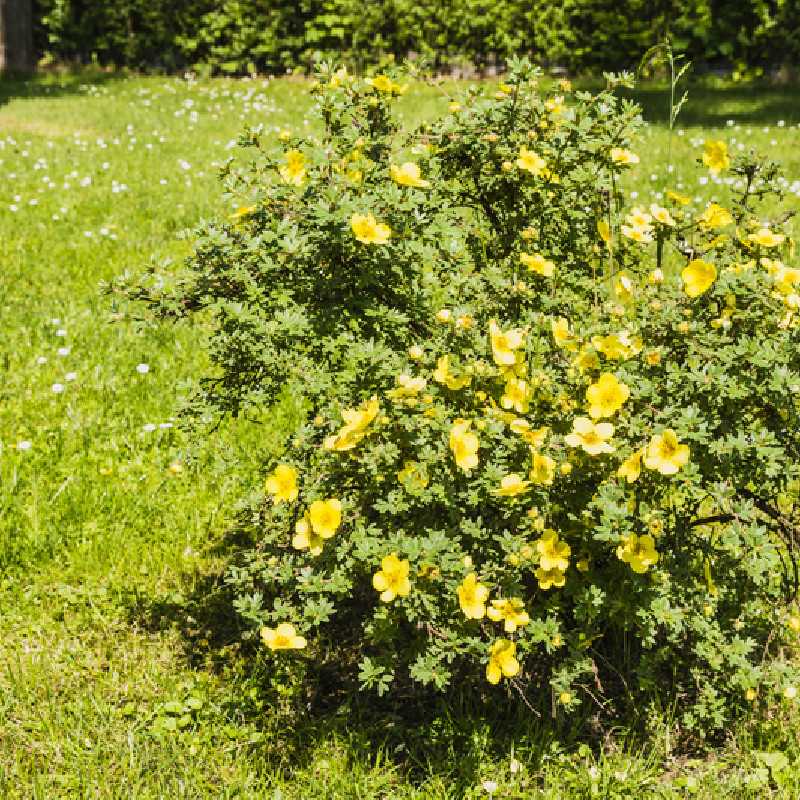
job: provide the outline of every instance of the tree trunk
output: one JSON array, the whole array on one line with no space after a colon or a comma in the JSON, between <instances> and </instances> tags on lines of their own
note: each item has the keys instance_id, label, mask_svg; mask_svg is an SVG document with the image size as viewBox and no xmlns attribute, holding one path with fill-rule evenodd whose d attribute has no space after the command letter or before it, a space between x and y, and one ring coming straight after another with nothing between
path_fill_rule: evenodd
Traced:
<instances>
[{"instance_id":1,"label":"tree trunk","mask_svg":"<svg viewBox=\"0 0 800 800\"><path fill-rule=\"evenodd\" d=\"M0 0L0 72L31 72L35 66L35 60L33 46L33 23L32 0Z\"/></svg>"}]
</instances>

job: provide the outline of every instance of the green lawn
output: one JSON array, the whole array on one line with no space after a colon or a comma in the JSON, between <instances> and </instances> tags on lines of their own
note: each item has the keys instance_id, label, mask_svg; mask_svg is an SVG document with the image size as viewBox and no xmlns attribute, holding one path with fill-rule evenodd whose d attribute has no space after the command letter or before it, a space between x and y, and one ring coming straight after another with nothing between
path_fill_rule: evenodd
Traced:
<instances>
[{"instance_id":1,"label":"green lawn","mask_svg":"<svg viewBox=\"0 0 800 800\"><path fill-rule=\"evenodd\" d=\"M265 704L256 688L270 677L259 657L240 653L238 630L221 582L233 544L224 536L238 498L261 483L258 466L277 446L294 410L288 401L273 412L271 424L227 423L192 449L174 417L193 380L204 372L203 330L182 325L143 326L128 318L99 289L100 282L169 258L178 264L190 245L178 235L205 216L227 213L236 201L224 199L215 177L244 123L263 123L267 131L311 126L309 97L302 82L84 76L0 84L0 704L0 789L6 798L523 798L800 797L800 715L788 706L771 709L730 734L729 742L691 759L669 725L669 711L653 721L649 737L606 731L580 746L568 729L552 730L547 720L480 716L465 709L427 712L425 723L368 708L334 708L302 720ZM628 190L633 201L649 204L669 187L691 195L697 207L728 196L726 184L698 183L692 163L705 136L723 137L735 149L754 145L785 165L789 206L797 209L800 192L800 91L784 89L697 88L692 94L672 138L672 172L666 161L665 92L649 86L638 93L650 120ZM407 124L447 108L446 92L419 86L401 102Z\"/></svg>"}]
</instances>

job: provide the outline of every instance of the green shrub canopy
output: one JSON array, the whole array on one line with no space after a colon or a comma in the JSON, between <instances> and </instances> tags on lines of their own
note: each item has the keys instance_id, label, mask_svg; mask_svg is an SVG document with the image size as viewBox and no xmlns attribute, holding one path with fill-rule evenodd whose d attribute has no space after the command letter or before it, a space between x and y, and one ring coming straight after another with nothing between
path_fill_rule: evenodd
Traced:
<instances>
[{"instance_id":1,"label":"green shrub canopy","mask_svg":"<svg viewBox=\"0 0 800 800\"><path fill-rule=\"evenodd\" d=\"M735 203L690 212L687 197L670 190L663 206L625 207L620 187L621 175L637 161L638 108L609 88L595 95L572 91L567 81L553 95L538 92L536 71L522 60L496 88L473 88L443 117L403 137L391 117L394 99L409 88L394 72L357 80L342 70L323 69L314 88L325 131L322 138L244 136L256 155L246 167L227 167L227 189L242 200L238 213L200 229L187 279L143 292L160 311L210 311L215 324L210 353L216 369L196 402L201 410L237 414L264 411L284 390L306 397L308 413L279 460L265 466L265 491L249 501L240 522L253 541L229 573L240 613L263 638L265 652L300 671L322 659L381 693L421 684L443 689L454 683L480 694L511 686L533 706L633 708L667 686L680 700L684 725L717 728L754 698L791 687L796 675L785 650L786 604L799 588L795 550L798 432L800 268L790 266L795 248L779 221L767 222L757 204L776 187L776 168L749 155L731 159L724 142L707 141L698 154L698 168L734 178Z\"/></svg>"}]
</instances>

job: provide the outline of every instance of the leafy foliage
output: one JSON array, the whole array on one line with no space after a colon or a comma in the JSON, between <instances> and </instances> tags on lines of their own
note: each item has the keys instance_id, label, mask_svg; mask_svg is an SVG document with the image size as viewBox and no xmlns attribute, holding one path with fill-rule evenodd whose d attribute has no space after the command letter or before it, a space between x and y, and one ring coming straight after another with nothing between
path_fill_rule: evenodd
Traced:
<instances>
[{"instance_id":1,"label":"leafy foliage","mask_svg":"<svg viewBox=\"0 0 800 800\"><path fill-rule=\"evenodd\" d=\"M795 552L798 431L800 270L786 265L794 247L782 229L786 216L769 224L758 216L758 202L777 187L777 167L750 154L731 161L723 142L707 141L698 161L713 174L730 172L739 196L730 210L711 203L698 218L682 210L687 199L672 191L667 207L625 208L619 186L622 172L640 158L632 150L640 121L637 107L614 92L627 78L610 76L606 91L542 95L530 63L520 60L496 90L475 87L450 105L451 113L402 138L392 118L392 105L406 89L399 74L383 73L363 81L324 67L314 88L325 132L321 140L283 134L280 151L256 129L242 139L256 154L246 167L225 167L227 187L243 204L230 220L209 223L199 233L188 279L172 286L157 278L133 290L163 313L208 312L216 324L210 347L215 371L196 403L201 412L257 413L285 390L307 398L307 418L291 435L283 461L267 465L266 492L250 500L240 522L254 543L229 574L242 616L270 642L288 626L275 650L302 649L358 674L363 687L399 693L414 684L486 686L507 681L532 707L574 709L582 704L618 711L656 698L665 687L680 701L684 726L719 729L748 701L792 688L796 675L784 643L785 605L799 591Z\"/></svg>"},{"instance_id":2,"label":"leafy foliage","mask_svg":"<svg viewBox=\"0 0 800 800\"><path fill-rule=\"evenodd\" d=\"M559 65L575 71L634 66L643 51L668 36L697 63L734 65L741 75L771 65L792 64L797 58L798 5L792 0L719 3L708 0L612 3L608 0L580 0L488 3L484 0L452 0L422 3L402 0L364 4L353 0L302 0L291 2L181 0L165 5L134 0L106 3L69 0L38 0L39 48L57 59L99 60L120 65L172 68L203 63L223 72L278 71L310 64L315 57L332 57L357 66L378 62L388 56L404 58L413 51L439 66L468 62L479 65L506 60L515 53L527 52L541 62Z\"/></svg>"}]
</instances>

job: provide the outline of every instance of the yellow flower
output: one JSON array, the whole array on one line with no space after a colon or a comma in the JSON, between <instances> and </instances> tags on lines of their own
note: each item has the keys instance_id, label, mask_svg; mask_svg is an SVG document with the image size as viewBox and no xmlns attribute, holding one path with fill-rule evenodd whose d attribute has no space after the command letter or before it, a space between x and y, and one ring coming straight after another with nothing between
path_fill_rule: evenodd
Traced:
<instances>
[{"instance_id":1,"label":"yellow flower","mask_svg":"<svg viewBox=\"0 0 800 800\"><path fill-rule=\"evenodd\" d=\"M613 373L603 373L598 380L587 388L586 396L589 407L589 414L594 419L611 416L618 411L630 396L630 389L624 382L620 382Z\"/></svg>"},{"instance_id":2,"label":"yellow flower","mask_svg":"<svg viewBox=\"0 0 800 800\"><path fill-rule=\"evenodd\" d=\"M398 89L398 85L387 76L380 74L372 78L365 79L365 83L380 92L390 93Z\"/></svg>"},{"instance_id":3,"label":"yellow flower","mask_svg":"<svg viewBox=\"0 0 800 800\"><path fill-rule=\"evenodd\" d=\"M409 461L405 461L403 468L397 474L398 481L408 489L412 491L420 491L428 486L429 480L427 472L423 466L417 462Z\"/></svg>"},{"instance_id":4,"label":"yellow flower","mask_svg":"<svg viewBox=\"0 0 800 800\"><path fill-rule=\"evenodd\" d=\"M535 572L535 576L538 582L539 586L542 590L547 590L553 587L560 588L565 585L565 573L558 569L546 570L540 567Z\"/></svg>"},{"instance_id":5,"label":"yellow flower","mask_svg":"<svg viewBox=\"0 0 800 800\"><path fill-rule=\"evenodd\" d=\"M500 403L503 408L507 410L512 408L518 413L525 413L528 411L529 389L527 381L512 377L507 380L504 393L501 397Z\"/></svg>"},{"instance_id":6,"label":"yellow flower","mask_svg":"<svg viewBox=\"0 0 800 800\"><path fill-rule=\"evenodd\" d=\"M684 206L689 204L691 201L691 197L671 190L667 190L666 194L668 198L677 204Z\"/></svg>"},{"instance_id":7,"label":"yellow flower","mask_svg":"<svg viewBox=\"0 0 800 800\"><path fill-rule=\"evenodd\" d=\"M631 534L624 538L623 543L617 547L617 557L624 562L629 564L635 573L645 573L647 569L659 560L659 554L655 549L655 543L653 537L647 534L640 536Z\"/></svg>"},{"instance_id":8,"label":"yellow flower","mask_svg":"<svg viewBox=\"0 0 800 800\"><path fill-rule=\"evenodd\" d=\"M514 473L504 476L501 480L501 485L499 489L493 490L494 494L505 497L514 497L529 491L530 481L523 480L519 474Z\"/></svg>"},{"instance_id":9,"label":"yellow flower","mask_svg":"<svg viewBox=\"0 0 800 800\"><path fill-rule=\"evenodd\" d=\"M532 271L537 273L545 277L552 277L555 267L554 262L550 261L540 254L529 254L522 252L519 257L522 264Z\"/></svg>"},{"instance_id":10,"label":"yellow flower","mask_svg":"<svg viewBox=\"0 0 800 800\"><path fill-rule=\"evenodd\" d=\"M715 203L709 203L704 211L698 219L701 228L712 230L721 228L733 223L733 218L729 211L723 207Z\"/></svg>"},{"instance_id":11,"label":"yellow flower","mask_svg":"<svg viewBox=\"0 0 800 800\"><path fill-rule=\"evenodd\" d=\"M519 169L529 172L532 176L541 177L547 168L546 161L533 151L522 146L517 159L516 164Z\"/></svg>"},{"instance_id":12,"label":"yellow flower","mask_svg":"<svg viewBox=\"0 0 800 800\"><path fill-rule=\"evenodd\" d=\"M652 204L650 207L650 212L652 216L656 221L665 226L673 226L676 224L668 209L661 207L656 204Z\"/></svg>"},{"instance_id":13,"label":"yellow flower","mask_svg":"<svg viewBox=\"0 0 800 800\"><path fill-rule=\"evenodd\" d=\"M468 472L478 466L478 451L480 444L477 435L469 431L472 422L457 418L452 426L449 437L449 445L458 467Z\"/></svg>"},{"instance_id":14,"label":"yellow flower","mask_svg":"<svg viewBox=\"0 0 800 800\"><path fill-rule=\"evenodd\" d=\"M356 446L366 434L366 429L379 413L379 402L375 396L357 408L344 410L342 414L345 424L337 433L326 438L323 445L326 450L343 451L349 450Z\"/></svg>"},{"instance_id":15,"label":"yellow flower","mask_svg":"<svg viewBox=\"0 0 800 800\"><path fill-rule=\"evenodd\" d=\"M611 423L595 423L585 417L578 417L573 422L573 431L565 437L565 443L571 447L580 447L590 455L608 454L614 452L615 448L608 440L613 436L614 428Z\"/></svg>"},{"instance_id":16,"label":"yellow flower","mask_svg":"<svg viewBox=\"0 0 800 800\"><path fill-rule=\"evenodd\" d=\"M554 341L557 347L571 351L574 351L577 347L577 343L573 335L570 330L569 323L566 319L559 317L551 321L551 329Z\"/></svg>"},{"instance_id":17,"label":"yellow flower","mask_svg":"<svg viewBox=\"0 0 800 800\"><path fill-rule=\"evenodd\" d=\"M396 377L396 387L388 391L387 395L390 399L395 400L413 399L426 388L427 382L424 378L418 377L414 378L406 374L402 374Z\"/></svg>"},{"instance_id":18,"label":"yellow flower","mask_svg":"<svg viewBox=\"0 0 800 800\"><path fill-rule=\"evenodd\" d=\"M688 445L680 444L673 429L665 429L661 435L654 435L647 446L644 457L644 464L649 469L658 471L664 475L674 475L689 462L690 452Z\"/></svg>"},{"instance_id":19,"label":"yellow flower","mask_svg":"<svg viewBox=\"0 0 800 800\"><path fill-rule=\"evenodd\" d=\"M614 283L614 292L621 302L626 303L633 300L635 287L633 280L627 272L623 271L617 273Z\"/></svg>"},{"instance_id":20,"label":"yellow flower","mask_svg":"<svg viewBox=\"0 0 800 800\"><path fill-rule=\"evenodd\" d=\"M491 606L487 611L487 615L489 619L495 622L503 622L505 632L510 633L514 633L518 627L523 627L531 621L529 615L525 610L523 600L519 598L510 598L508 599L499 599L491 601Z\"/></svg>"},{"instance_id":21,"label":"yellow flower","mask_svg":"<svg viewBox=\"0 0 800 800\"><path fill-rule=\"evenodd\" d=\"M310 554L315 557L321 554L324 544L324 538L313 531L306 515L295 523L295 534L292 540L292 545L295 549L300 550L309 549Z\"/></svg>"},{"instance_id":22,"label":"yellow flower","mask_svg":"<svg viewBox=\"0 0 800 800\"><path fill-rule=\"evenodd\" d=\"M467 386L471 383L471 376L467 374L459 376L453 375L449 369L449 355L443 355L437 361L437 367L433 374L433 379L438 383L445 385L449 389L455 391L459 390Z\"/></svg>"},{"instance_id":23,"label":"yellow flower","mask_svg":"<svg viewBox=\"0 0 800 800\"><path fill-rule=\"evenodd\" d=\"M587 347L584 347L573 360L572 364L579 370L582 372L600 368L600 361L598 355L594 351Z\"/></svg>"},{"instance_id":24,"label":"yellow flower","mask_svg":"<svg viewBox=\"0 0 800 800\"><path fill-rule=\"evenodd\" d=\"M304 649L307 644L306 639L296 633L294 626L288 623L281 623L275 628L263 627L260 632L262 640L267 647L273 651L293 649Z\"/></svg>"},{"instance_id":25,"label":"yellow flower","mask_svg":"<svg viewBox=\"0 0 800 800\"><path fill-rule=\"evenodd\" d=\"M536 548L540 556L540 560L539 564L542 569L547 572L554 570L565 572L569 565L569 557L571 553L571 548L567 543L560 541L557 531L551 530L546 530L536 542Z\"/></svg>"},{"instance_id":26,"label":"yellow flower","mask_svg":"<svg viewBox=\"0 0 800 800\"><path fill-rule=\"evenodd\" d=\"M435 313L435 317L437 321L443 324L447 324L451 322L452 318L452 312L448 309L441 309Z\"/></svg>"},{"instance_id":27,"label":"yellow flower","mask_svg":"<svg viewBox=\"0 0 800 800\"><path fill-rule=\"evenodd\" d=\"M390 166L390 175L393 181L400 185L404 186L422 188L426 187L431 184L427 181L422 179L420 167L416 164L411 162L406 162L399 166L392 164Z\"/></svg>"},{"instance_id":28,"label":"yellow flower","mask_svg":"<svg viewBox=\"0 0 800 800\"><path fill-rule=\"evenodd\" d=\"M333 88L337 88L351 79L348 73L346 68L341 68L334 73L329 82L329 86Z\"/></svg>"},{"instance_id":29,"label":"yellow flower","mask_svg":"<svg viewBox=\"0 0 800 800\"><path fill-rule=\"evenodd\" d=\"M611 360L624 360L639 353L642 347L642 340L638 337L631 337L626 330L616 334L612 334L602 337L596 336L592 338L592 344L595 349L607 358Z\"/></svg>"},{"instance_id":30,"label":"yellow flower","mask_svg":"<svg viewBox=\"0 0 800 800\"><path fill-rule=\"evenodd\" d=\"M519 673L520 665L515 656L516 646L514 642L504 639L498 639L491 645L489 661L486 670L486 678L490 684L498 684L502 677L513 677Z\"/></svg>"},{"instance_id":31,"label":"yellow flower","mask_svg":"<svg viewBox=\"0 0 800 800\"><path fill-rule=\"evenodd\" d=\"M510 427L513 432L519 435L533 448L538 448L542 446L549 432L549 428L547 426L536 429L531 429L530 424L527 420L516 418L510 423Z\"/></svg>"},{"instance_id":32,"label":"yellow flower","mask_svg":"<svg viewBox=\"0 0 800 800\"><path fill-rule=\"evenodd\" d=\"M380 592L380 599L384 602L391 602L397 597L405 597L410 593L411 587L409 576L410 566L408 560L399 559L397 553L393 552L381 560L381 569L373 575L372 583L376 591Z\"/></svg>"},{"instance_id":33,"label":"yellow flower","mask_svg":"<svg viewBox=\"0 0 800 800\"><path fill-rule=\"evenodd\" d=\"M705 140L704 145L704 150L702 158L703 164L707 166L712 173L716 174L730 166L730 160L726 143L720 140Z\"/></svg>"},{"instance_id":34,"label":"yellow flower","mask_svg":"<svg viewBox=\"0 0 800 800\"><path fill-rule=\"evenodd\" d=\"M342 513L341 515L342 507L341 502L337 499L328 499L326 500L318 500L312 503L309 510L309 519L313 533L325 539L331 538L336 532L341 523Z\"/></svg>"},{"instance_id":35,"label":"yellow flower","mask_svg":"<svg viewBox=\"0 0 800 800\"><path fill-rule=\"evenodd\" d=\"M687 296L694 298L700 296L709 289L714 282L717 276L717 271L714 265L701 259L694 259L681 271L681 277L684 284L684 290Z\"/></svg>"},{"instance_id":36,"label":"yellow flower","mask_svg":"<svg viewBox=\"0 0 800 800\"><path fill-rule=\"evenodd\" d=\"M629 483L633 483L639 478L641 471L642 451L636 451L629 456L620 466L617 471L617 476L624 478Z\"/></svg>"},{"instance_id":37,"label":"yellow flower","mask_svg":"<svg viewBox=\"0 0 800 800\"><path fill-rule=\"evenodd\" d=\"M525 333L520 329L511 329L505 332L500 329L495 321L491 320L489 324L491 345L495 363L500 366L514 366L517 361L515 351L523 346Z\"/></svg>"},{"instance_id":38,"label":"yellow flower","mask_svg":"<svg viewBox=\"0 0 800 800\"><path fill-rule=\"evenodd\" d=\"M552 114L561 114L565 109L564 100L564 96L555 96L547 99L545 102L545 109Z\"/></svg>"},{"instance_id":39,"label":"yellow flower","mask_svg":"<svg viewBox=\"0 0 800 800\"><path fill-rule=\"evenodd\" d=\"M368 213L367 215L353 214L350 221L352 230L355 236L358 241L367 244L378 244L380 245L388 243L391 236L391 230L389 226L383 223L378 223L372 213Z\"/></svg>"},{"instance_id":40,"label":"yellow flower","mask_svg":"<svg viewBox=\"0 0 800 800\"><path fill-rule=\"evenodd\" d=\"M534 484L541 485L551 485L554 481L556 462L548 456L533 452L532 459L532 466L529 477Z\"/></svg>"},{"instance_id":41,"label":"yellow flower","mask_svg":"<svg viewBox=\"0 0 800 800\"><path fill-rule=\"evenodd\" d=\"M291 502L297 498L298 494L298 488L297 484L298 472L293 466L282 464L277 466L271 475L267 477L265 484L265 488L273 497L273 502L277 504L284 501Z\"/></svg>"},{"instance_id":42,"label":"yellow flower","mask_svg":"<svg viewBox=\"0 0 800 800\"><path fill-rule=\"evenodd\" d=\"M236 211L229 215L229 219L233 221L237 221L245 217L252 215L256 208L256 206L252 205L250 206L239 206Z\"/></svg>"},{"instance_id":43,"label":"yellow flower","mask_svg":"<svg viewBox=\"0 0 800 800\"><path fill-rule=\"evenodd\" d=\"M612 239L610 225L604 220L599 219L596 224L597 231L600 237L609 249L611 249Z\"/></svg>"},{"instance_id":44,"label":"yellow flower","mask_svg":"<svg viewBox=\"0 0 800 800\"><path fill-rule=\"evenodd\" d=\"M762 228L755 233L751 234L747 237L749 241L751 241L760 246L769 248L776 247L783 243L786 237L782 234L774 233L767 228Z\"/></svg>"},{"instance_id":45,"label":"yellow flower","mask_svg":"<svg viewBox=\"0 0 800 800\"><path fill-rule=\"evenodd\" d=\"M636 242L645 244L653 242L652 228L637 227L628 225L621 225L621 233L626 237Z\"/></svg>"},{"instance_id":46,"label":"yellow flower","mask_svg":"<svg viewBox=\"0 0 800 800\"><path fill-rule=\"evenodd\" d=\"M775 284L775 288L780 294L790 296L795 295L796 289L796 284L800 283L800 269L787 267L780 260L771 260L763 257L760 261L772 278Z\"/></svg>"},{"instance_id":47,"label":"yellow flower","mask_svg":"<svg viewBox=\"0 0 800 800\"><path fill-rule=\"evenodd\" d=\"M301 186L305 180L306 174L305 164L306 165L305 157L301 151L295 149L285 152L286 165L278 169L279 173L284 183L297 186Z\"/></svg>"},{"instance_id":48,"label":"yellow flower","mask_svg":"<svg viewBox=\"0 0 800 800\"><path fill-rule=\"evenodd\" d=\"M461 610L468 619L480 620L486 615L486 602L489 596L489 589L478 582L476 574L473 572L466 576L463 582L457 588L457 593Z\"/></svg>"},{"instance_id":49,"label":"yellow flower","mask_svg":"<svg viewBox=\"0 0 800 800\"><path fill-rule=\"evenodd\" d=\"M422 347L418 345L414 345L408 348L408 356L413 360L421 360L424 356L424 351Z\"/></svg>"},{"instance_id":50,"label":"yellow flower","mask_svg":"<svg viewBox=\"0 0 800 800\"><path fill-rule=\"evenodd\" d=\"M611 158L614 163L624 165L631 165L638 164L640 161L639 156L629 150L622 148L611 148Z\"/></svg>"}]
</instances>

